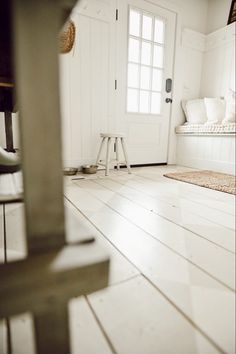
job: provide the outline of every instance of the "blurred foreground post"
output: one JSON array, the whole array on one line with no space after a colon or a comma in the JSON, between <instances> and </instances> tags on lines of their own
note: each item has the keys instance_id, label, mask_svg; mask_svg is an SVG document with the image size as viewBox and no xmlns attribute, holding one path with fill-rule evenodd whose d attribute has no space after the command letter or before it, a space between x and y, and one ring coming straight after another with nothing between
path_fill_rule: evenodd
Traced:
<instances>
[{"instance_id":1,"label":"blurred foreground post","mask_svg":"<svg viewBox=\"0 0 236 354\"><path fill-rule=\"evenodd\" d=\"M66 245L64 215L62 165L61 160L61 130L59 98L58 55L58 34L65 12L69 13L77 0L12 0L12 12L14 27L14 38L16 85L20 114L23 176L28 256L25 260L12 262L0 266L0 319L28 311L32 313L34 318L37 354L66 354L70 353L67 305L70 298L95 291L107 286L109 260L106 254L95 243Z\"/></svg>"}]
</instances>

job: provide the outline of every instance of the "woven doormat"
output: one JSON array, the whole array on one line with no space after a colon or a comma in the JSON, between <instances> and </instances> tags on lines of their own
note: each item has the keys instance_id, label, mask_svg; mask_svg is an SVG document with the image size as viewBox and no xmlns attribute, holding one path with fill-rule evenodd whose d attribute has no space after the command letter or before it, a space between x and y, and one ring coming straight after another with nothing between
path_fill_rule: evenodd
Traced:
<instances>
[{"instance_id":1,"label":"woven doormat","mask_svg":"<svg viewBox=\"0 0 236 354\"><path fill-rule=\"evenodd\" d=\"M227 174L205 170L203 171L195 171L180 173L170 173L164 174L164 176L173 179L188 183L197 185L203 187L208 188L219 191L232 194L236 194L236 181L235 176Z\"/></svg>"}]
</instances>

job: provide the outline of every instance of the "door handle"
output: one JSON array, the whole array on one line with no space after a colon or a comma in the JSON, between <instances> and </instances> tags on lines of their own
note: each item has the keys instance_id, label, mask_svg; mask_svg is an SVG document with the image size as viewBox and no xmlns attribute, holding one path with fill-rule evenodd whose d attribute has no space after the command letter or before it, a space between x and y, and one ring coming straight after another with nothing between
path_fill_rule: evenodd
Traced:
<instances>
[{"instance_id":1,"label":"door handle","mask_svg":"<svg viewBox=\"0 0 236 354\"><path fill-rule=\"evenodd\" d=\"M172 99L170 98L166 98L165 101L167 103L172 103Z\"/></svg>"}]
</instances>

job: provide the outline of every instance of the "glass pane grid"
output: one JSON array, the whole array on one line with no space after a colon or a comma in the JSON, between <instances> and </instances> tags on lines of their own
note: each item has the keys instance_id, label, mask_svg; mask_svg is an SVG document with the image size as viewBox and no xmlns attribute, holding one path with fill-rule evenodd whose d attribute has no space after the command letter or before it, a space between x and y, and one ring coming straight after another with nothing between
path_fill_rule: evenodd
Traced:
<instances>
[{"instance_id":1,"label":"glass pane grid","mask_svg":"<svg viewBox=\"0 0 236 354\"><path fill-rule=\"evenodd\" d=\"M152 41L154 40L149 40L145 38L140 37L142 36L137 36L130 34L129 33L129 38L135 39L137 40L141 40L148 43L155 43L153 44L157 45L161 47L164 47L165 45L163 41L163 43Z\"/></svg>"},{"instance_id":2,"label":"glass pane grid","mask_svg":"<svg viewBox=\"0 0 236 354\"><path fill-rule=\"evenodd\" d=\"M127 111L133 113L138 113L157 114L161 114L161 108L162 94L161 92L146 90L142 90L138 89L128 88L127 101Z\"/></svg>"},{"instance_id":3,"label":"glass pane grid","mask_svg":"<svg viewBox=\"0 0 236 354\"><path fill-rule=\"evenodd\" d=\"M129 31L128 70L127 81L127 111L132 113L151 114L161 114L161 104L163 80L164 46L164 38L165 24L163 20L153 15L140 10L131 8L130 10Z\"/></svg>"}]
</instances>

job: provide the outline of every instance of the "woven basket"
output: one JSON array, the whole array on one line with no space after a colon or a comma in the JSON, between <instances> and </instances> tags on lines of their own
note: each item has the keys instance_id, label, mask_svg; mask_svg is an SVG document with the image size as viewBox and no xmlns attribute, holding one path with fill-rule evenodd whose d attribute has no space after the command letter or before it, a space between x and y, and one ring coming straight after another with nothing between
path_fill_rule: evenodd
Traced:
<instances>
[{"instance_id":1,"label":"woven basket","mask_svg":"<svg viewBox=\"0 0 236 354\"><path fill-rule=\"evenodd\" d=\"M73 21L69 20L65 25L59 35L59 43L60 53L66 53L70 52L73 46L75 40L75 36L76 30L75 25Z\"/></svg>"}]
</instances>

